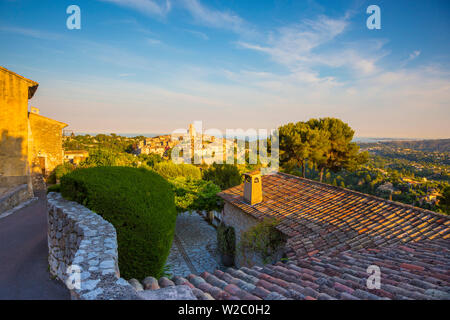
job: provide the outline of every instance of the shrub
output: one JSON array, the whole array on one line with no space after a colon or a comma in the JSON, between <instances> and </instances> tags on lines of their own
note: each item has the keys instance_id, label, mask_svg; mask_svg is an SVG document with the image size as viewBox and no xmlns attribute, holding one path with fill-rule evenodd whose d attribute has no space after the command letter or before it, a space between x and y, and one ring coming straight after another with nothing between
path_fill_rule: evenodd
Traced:
<instances>
[{"instance_id":1,"label":"shrub","mask_svg":"<svg viewBox=\"0 0 450 320\"><path fill-rule=\"evenodd\" d=\"M220 192L220 188L211 182L202 180L196 180L179 177L175 179L169 180L175 194L175 202L178 212L182 212L196 210L202 211L203 210L209 211L214 210L219 210L223 207L223 202L221 198L216 195Z\"/></svg>"},{"instance_id":2,"label":"shrub","mask_svg":"<svg viewBox=\"0 0 450 320\"><path fill-rule=\"evenodd\" d=\"M71 172L75 169L75 166L73 164L69 163L65 163L61 165L58 165L51 173L48 179L47 180L48 183L53 184L57 183L61 178L63 176Z\"/></svg>"},{"instance_id":3,"label":"shrub","mask_svg":"<svg viewBox=\"0 0 450 320\"><path fill-rule=\"evenodd\" d=\"M242 181L242 177L239 170L236 165L224 164L218 164L214 163L214 164L204 171L203 172L203 179L208 181L212 181L213 183L217 185L223 190L239 185Z\"/></svg>"},{"instance_id":4,"label":"shrub","mask_svg":"<svg viewBox=\"0 0 450 320\"><path fill-rule=\"evenodd\" d=\"M154 165L154 170L162 176L167 179L171 179L179 177L189 178L196 179L201 179L201 173L200 169L193 165L189 164L176 164L170 161L161 162Z\"/></svg>"},{"instance_id":5,"label":"shrub","mask_svg":"<svg viewBox=\"0 0 450 320\"><path fill-rule=\"evenodd\" d=\"M61 179L61 193L65 198L82 204L100 215L113 224L117 232L120 274L126 278L136 278L141 279L147 276L160 277L164 271L164 266L170 250L174 234L176 215L173 192L169 183L156 173L148 170L128 167L96 167L76 170Z\"/></svg>"},{"instance_id":6,"label":"shrub","mask_svg":"<svg viewBox=\"0 0 450 320\"><path fill-rule=\"evenodd\" d=\"M80 163L80 167L89 168L87 167L106 166L125 166L136 167L138 162L136 158L132 155L127 153L121 153L114 151L110 149L97 149L92 151L91 151L88 158Z\"/></svg>"},{"instance_id":7,"label":"shrub","mask_svg":"<svg viewBox=\"0 0 450 320\"><path fill-rule=\"evenodd\" d=\"M54 184L56 185L49 186L47 189L47 193L54 192L59 192L57 193L61 192L60 184Z\"/></svg>"},{"instance_id":8,"label":"shrub","mask_svg":"<svg viewBox=\"0 0 450 320\"><path fill-rule=\"evenodd\" d=\"M279 224L279 220L270 218L265 218L265 219L252 227L242 234L238 249L241 251L245 264L249 262L246 255L248 253L255 254L259 256L265 264L270 262L274 262L273 260L286 240L284 235L275 228Z\"/></svg>"},{"instance_id":9,"label":"shrub","mask_svg":"<svg viewBox=\"0 0 450 320\"><path fill-rule=\"evenodd\" d=\"M152 168L158 163L162 162L163 160L161 156L157 154L152 153L147 155L146 154L142 154L138 156L138 160L143 162L148 166Z\"/></svg>"},{"instance_id":10,"label":"shrub","mask_svg":"<svg viewBox=\"0 0 450 320\"><path fill-rule=\"evenodd\" d=\"M226 225L222 223L218 226L217 231L217 235L218 251L222 254L227 255L234 256L235 252L235 241L236 241L234 228L230 226L226 226Z\"/></svg>"}]
</instances>

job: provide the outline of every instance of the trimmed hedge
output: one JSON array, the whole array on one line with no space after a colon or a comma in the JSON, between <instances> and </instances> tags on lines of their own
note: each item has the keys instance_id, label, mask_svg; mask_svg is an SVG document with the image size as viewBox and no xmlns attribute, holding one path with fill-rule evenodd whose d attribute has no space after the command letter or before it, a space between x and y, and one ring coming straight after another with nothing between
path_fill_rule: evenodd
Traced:
<instances>
[{"instance_id":1,"label":"trimmed hedge","mask_svg":"<svg viewBox=\"0 0 450 320\"><path fill-rule=\"evenodd\" d=\"M142 279L148 276L153 276L157 278L163 275L165 263L171 247L175 229L176 213L173 192L169 183L157 173L148 170L128 167L94 167L92 168L78 169L66 175L61 178L61 192L64 198L80 203L100 215L115 226L117 233L119 260L119 265L121 276L127 279L133 278Z\"/></svg>"}]
</instances>

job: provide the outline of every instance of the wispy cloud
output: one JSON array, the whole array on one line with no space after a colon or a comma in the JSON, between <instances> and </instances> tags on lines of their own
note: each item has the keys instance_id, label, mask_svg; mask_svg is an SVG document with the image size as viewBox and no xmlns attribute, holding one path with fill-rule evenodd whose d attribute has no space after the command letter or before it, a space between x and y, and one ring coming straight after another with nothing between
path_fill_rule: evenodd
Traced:
<instances>
[{"instance_id":1,"label":"wispy cloud","mask_svg":"<svg viewBox=\"0 0 450 320\"><path fill-rule=\"evenodd\" d=\"M153 45L157 45L161 44L161 41L157 39L149 38L147 38L146 41L147 44Z\"/></svg>"},{"instance_id":2,"label":"wispy cloud","mask_svg":"<svg viewBox=\"0 0 450 320\"><path fill-rule=\"evenodd\" d=\"M205 40L209 40L208 34L207 36L205 33L198 31L194 30L184 29L185 31L190 33L201 39Z\"/></svg>"},{"instance_id":3,"label":"wispy cloud","mask_svg":"<svg viewBox=\"0 0 450 320\"><path fill-rule=\"evenodd\" d=\"M191 14L194 19L196 23L209 27L221 29L230 30L237 33L244 34L248 33L253 32L247 22L238 15L230 11L222 11L209 8L205 6L198 0L180 0L180 4Z\"/></svg>"},{"instance_id":4,"label":"wispy cloud","mask_svg":"<svg viewBox=\"0 0 450 320\"><path fill-rule=\"evenodd\" d=\"M420 56L421 52L422 51L416 50L411 53L410 54L406 60L402 63L402 66L404 66L410 62L414 60L418 57Z\"/></svg>"},{"instance_id":5,"label":"wispy cloud","mask_svg":"<svg viewBox=\"0 0 450 320\"><path fill-rule=\"evenodd\" d=\"M163 17L171 10L172 6L170 0L99 0L101 1L113 3L124 7L128 7L132 9L136 10L146 15L155 16L159 16Z\"/></svg>"},{"instance_id":6,"label":"wispy cloud","mask_svg":"<svg viewBox=\"0 0 450 320\"><path fill-rule=\"evenodd\" d=\"M372 74L377 70L376 62L388 53L382 50L384 42L373 40L365 41L364 45L337 41L339 37L345 33L349 25L349 14L341 18L335 19L325 16L321 16L314 20L307 19L300 23L282 27L270 33L265 43L261 44L242 41L236 42L240 47L261 52L269 55L273 61L284 66L299 78L303 78L305 82L314 83L333 80L329 76L321 77L318 71L321 67L336 68L346 68L361 76Z\"/></svg>"},{"instance_id":7,"label":"wispy cloud","mask_svg":"<svg viewBox=\"0 0 450 320\"><path fill-rule=\"evenodd\" d=\"M0 26L0 32L3 32L17 34L38 39L47 40L56 40L61 38L62 36L59 34L49 32L40 30L27 28L17 27L4 26Z\"/></svg>"}]
</instances>

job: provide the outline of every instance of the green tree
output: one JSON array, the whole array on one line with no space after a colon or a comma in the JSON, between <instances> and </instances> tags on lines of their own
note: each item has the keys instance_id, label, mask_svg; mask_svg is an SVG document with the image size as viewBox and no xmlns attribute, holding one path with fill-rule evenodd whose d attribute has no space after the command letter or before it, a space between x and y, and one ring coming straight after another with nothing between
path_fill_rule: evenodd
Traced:
<instances>
[{"instance_id":1,"label":"green tree","mask_svg":"<svg viewBox=\"0 0 450 320\"><path fill-rule=\"evenodd\" d=\"M320 161L324 156L326 150L329 144L328 133L322 130L310 127L307 123L301 122L294 123L290 123L279 128L280 150L280 158L281 164L289 168L297 167L301 168L302 176L306 177L307 160L310 159L316 162Z\"/></svg>"},{"instance_id":2,"label":"green tree","mask_svg":"<svg viewBox=\"0 0 450 320\"><path fill-rule=\"evenodd\" d=\"M322 118L320 119L310 119L307 123L311 129L319 130L319 132L327 132L329 141L328 145L322 147L319 151L315 160L316 165L319 171L320 182L323 180L323 175L325 170L330 170L334 172L344 169L352 171L356 169L358 165L362 164L368 161L368 152L359 153L359 146L353 142L354 131L345 123L342 120L334 118Z\"/></svg>"},{"instance_id":3,"label":"green tree","mask_svg":"<svg viewBox=\"0 0 450 320\"><path fill-rule=\"evenodd\" d=\"M305 177L305 162L309 155L310 150L308 142L306 138L306 134L309 128L304 122L299 122L295 124L290 123L279 128L280 150L280 158L281 164L286 166L290 168L297 167L301 168L303 177Z\"/></svg>"},{"instance_id":4,"label":"green tree","mask_svg":"<svg viewBox=\"0 0 450 320\"><path fill-rule=\"evenodd\" d=\"M442 191L442 196L439 197L439 208L443 210L442 211L448 214L450 214L450 186L447 185Z\"/></svg>"},{"instance_id":5,"label":"green tree","mask_svg":"<svg viewBox=\"0 0 450 320\"><path fill-rule=\"evenodd\" d=\"M218 186L223 190L227 189L240 184L242 182L242 178L239 170L237 166L229 164L218 164L214 163L213 165L203 171L203 180L211 181Z\"/></svg>"},{"instance_id":6,"label":"green tree","mask_svg":"<svg viewBox=\"0 0 450 320\"><path fill-rule=\"evenodd\" d=\"M168 179L179 177L182 177L196 179L201 179L201 172L199 168L193 165L189 164L176 164L171 161L164 162L160 162L154 165L154 170L165 178Z\"/></svg>"}]
</instances>

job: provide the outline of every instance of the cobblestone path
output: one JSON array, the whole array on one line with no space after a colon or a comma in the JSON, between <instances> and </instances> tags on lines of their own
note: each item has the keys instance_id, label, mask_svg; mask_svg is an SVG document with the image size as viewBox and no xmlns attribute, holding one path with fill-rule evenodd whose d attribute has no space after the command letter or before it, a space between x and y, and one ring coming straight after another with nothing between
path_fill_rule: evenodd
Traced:
<instances>
[{"instance_id":1,"label":"cobblestone path","mask_svg":"<svg viewBox=\"0 0 450 320\"><path fill-rule=\"evenodd\" d=\"M173 244L167 262L170 267L170 271L171 275L186 276L192 273L199 274L205 271L211 272L223 266L219 263L220 257L217 251L216 229L205 221L201 216L196 213L183 213L178 215L176 223L176 229Z\"/></svg>"}]
</instances>

